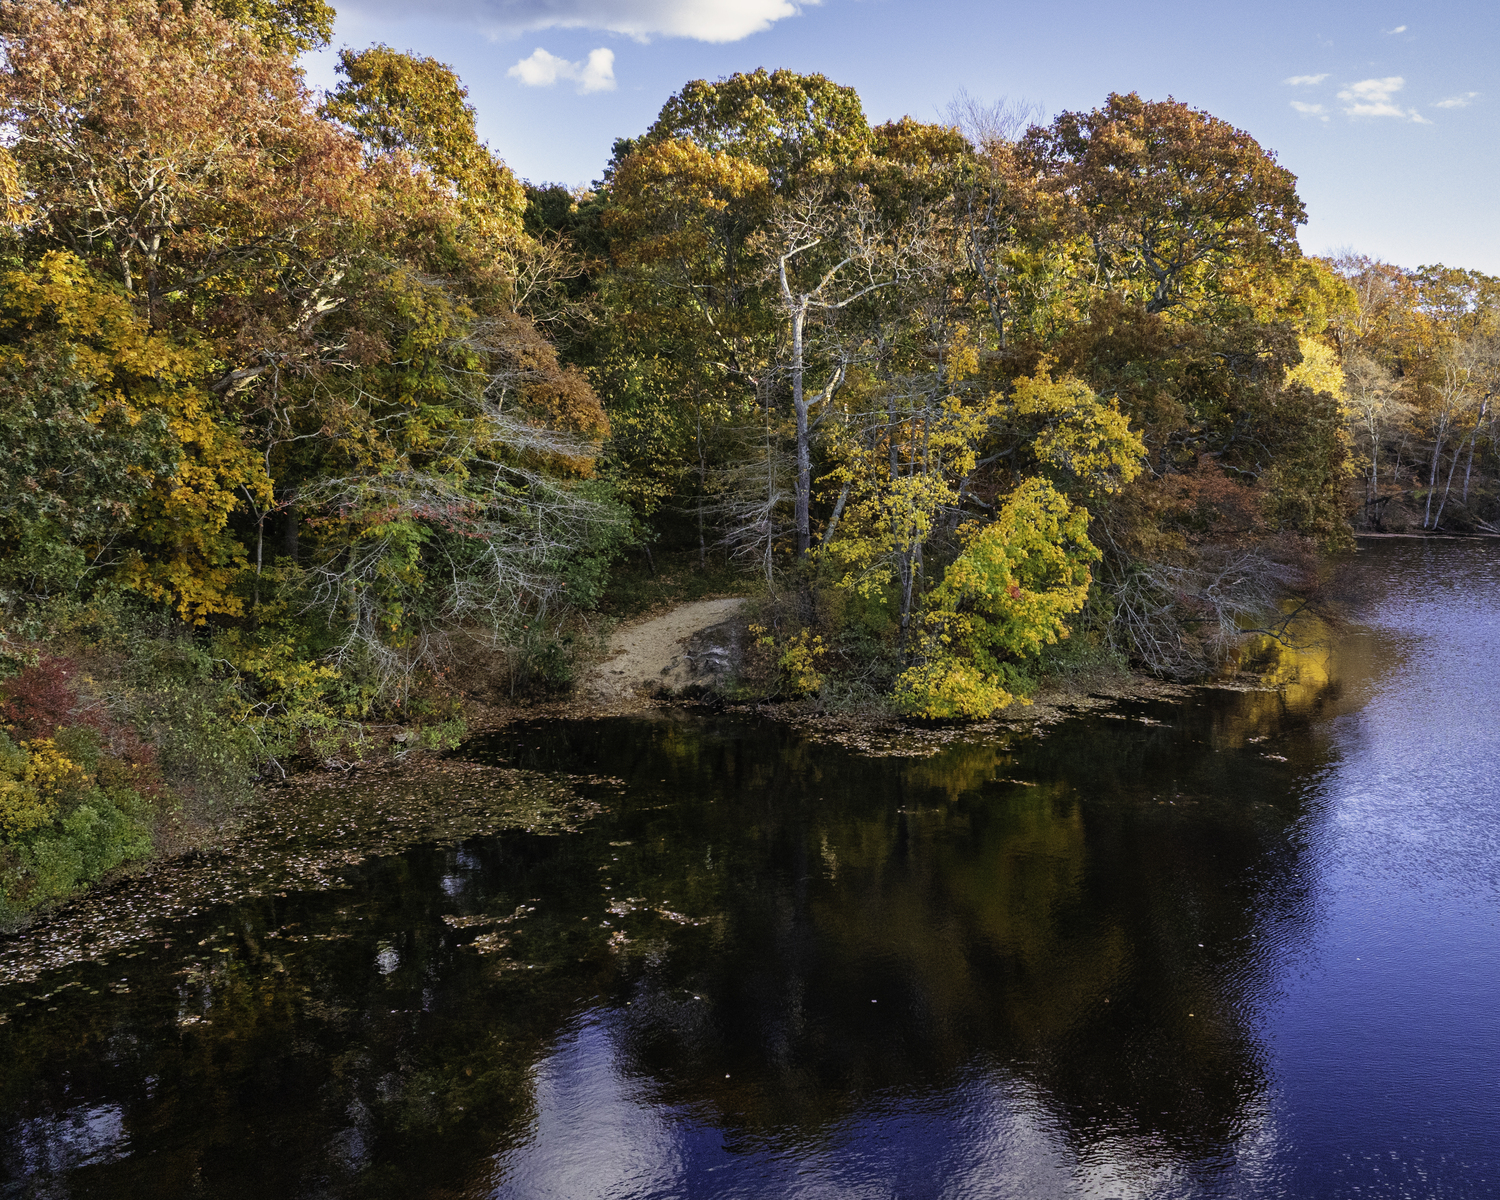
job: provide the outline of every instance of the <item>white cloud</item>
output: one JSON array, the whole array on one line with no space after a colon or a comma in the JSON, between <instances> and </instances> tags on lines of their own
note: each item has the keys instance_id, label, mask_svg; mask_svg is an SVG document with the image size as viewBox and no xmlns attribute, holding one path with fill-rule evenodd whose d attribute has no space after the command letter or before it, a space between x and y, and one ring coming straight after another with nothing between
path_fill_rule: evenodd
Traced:
<instances>
[{"instance_id":1,"label":"white cloud","mask_svg":"<svg viewBox=\"0 0 1500 1200\"><path fill-rule=\"evenodd\" d=\"M682 37L717 43L734 42L769 28L775 22L798 14L803 5L818 4L820 0L562 0L432 0L423 7L423 18L445 20L479 27L497 34L515 34L546 29L593 29L623 34L642 41L656 35ZM391 19L411 18L410 0L351 0L345 7Z\"/></svg>"},{"instance_id":2,"label":"white cloud","mask_svg":"<svg viewBox=\"0 0 1500 1200\"><path fill-rule=\"evenodd\" d=\"M1351 117L1392 117L1417 123L1431 124L1413 109L1404 109L1392 101L1392 96L1404 88L1404 77L1394 76L1355 82L1337 93L1337 98L1345 103L1344 112Z\"/></svg>"},{"instance_id":3,"label":"white cloud","mask_svg":"<svg viewBox=\"0 0 1500 1200\"><path fill-rule=\"evenodd\" d=\"M1438 108L1447 109L1468 107L1479 94L1478 92L1468 92L1463 94L1447 98L1437 102L1433 106Z\"/></svg>"},{"instance_id":4,"label":"white cloud","mask_svg":"<svg viewBox=\"0 0 1500 1200\"><path fill-rule=\"evenodd\" d=\"M1329 119L1326 109L1320 104L1313 104L1296 101L1290 101L1291 107L1298 112L1310 116L1317 116L1325 122Z\"/></svg>"},{"instance_id":5,"label":"white cloud","mask_svg":"<svg viewBox=\"0 0 1500 1200\"><path fill-rule=\"evenodd\" d=\"M1408 27L1403 24L1385 32L1389 36L1400 34L1406 31Z\"/></svg>"},{"instance_id":6,"label":"white cloud","mask_svg":"<svg viewBox=\"0 0 1500 1200\"><path fill-rule=\"evenodd\" d=\"M552 86L560 80L569 80L577 83L577 92L581 94L615 90L616 82L613 71L614 53L608 48L593 49L583 63L573 62L550 53L539 46L530 56L518 62L507 71L507 76L519 79L523 85L534 87Z\"/></svg>"},{"instance_id":7,"label":"white cloud","mask_svg":"<svg viewBox=\"0 0 1500 1200\"><path fill-rule=\"evenodd\" d=\"M1282 82L1287 85L1298 86L1310 86L1320 84L1329 77L1327 73L1312 75L1301 75L1289 77Z\"/></svg>"}]
</instances>

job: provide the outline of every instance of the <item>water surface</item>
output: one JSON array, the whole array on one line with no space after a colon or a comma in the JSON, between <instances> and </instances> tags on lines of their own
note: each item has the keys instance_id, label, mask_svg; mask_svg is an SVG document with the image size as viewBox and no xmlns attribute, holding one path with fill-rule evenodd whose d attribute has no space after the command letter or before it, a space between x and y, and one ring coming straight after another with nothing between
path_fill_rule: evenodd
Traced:
<instances>
[{"instance_id":1,"label":"water surface","mask_svg":"<svg viewBox=\"0 0 1500 1200\"><path fill-rule=\"evenodd\" d=\"M1345 587L1359 603L1338 643L1284 656L1289 686L1276 693L1204 692L1185 704L1138 704L1067 720L1036 735L985 735L927 758L867 757L760 719L669 711L641 718L518 726L464 748L475 762L591 778L596 812L571 832L511 832L413 848L343 868L334 886L275 893L158 922L154 936L104 963L67 966L0 994L0 1195L43 1197L1145 1197L1490 1196L1500 1190L1500 788L1493 779L1500 697L1500 559L1484 544L1381 543L1362 553Z\"/></svg>"}]
</instances>

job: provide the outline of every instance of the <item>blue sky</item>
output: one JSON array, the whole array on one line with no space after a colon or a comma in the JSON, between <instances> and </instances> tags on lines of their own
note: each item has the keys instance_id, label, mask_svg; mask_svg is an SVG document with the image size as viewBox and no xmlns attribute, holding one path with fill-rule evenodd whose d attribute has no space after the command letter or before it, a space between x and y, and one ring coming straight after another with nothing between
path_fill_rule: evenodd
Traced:
<instances>
[{"instance_id":1,"label":"blue sky","mask_svg":"<svg viewBox=\"0 0 1500 1200\"><path fill-rule=\"evenodd\" d=\"M982 101L1004 97L1035 103L1047 114L1097 106L1110 91L1137 91L1149 98L1173 96L1246 129L1295 173L1310 216L1300 240L1309 254L1347 247L1409 267L1438 262L1500 274L1500 3L1307 2L1225 6L1211 3L1019 5L943 0L921 5L889 0L509 0L343 0L333 47L382 43L447 61L467 84L483 138L525 179L581 184L598 177L615 137L643 132L667 97L688 81L766 66L820 72L857 89L872 123L904 115L936 120L961 88ZM309 79L319 87L333 83L333 50L308 58Z\"/></svg>"}]
</instances>

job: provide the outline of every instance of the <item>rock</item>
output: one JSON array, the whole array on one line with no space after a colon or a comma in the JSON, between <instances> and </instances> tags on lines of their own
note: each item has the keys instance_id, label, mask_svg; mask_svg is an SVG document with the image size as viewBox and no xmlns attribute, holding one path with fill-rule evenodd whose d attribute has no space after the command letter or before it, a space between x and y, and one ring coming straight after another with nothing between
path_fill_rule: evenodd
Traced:
<instances>
[{"instance_id":1,"label":"rock","mask_svg":"<svg viewBox=\"0 0 1500 1200\"><path fill-rule=\"evenodd\" d=\"M724 692L739 670L746 629L742 615L745 599L732 598L686 603L658 618L618 630L611 640L612 656L592 672L584 684L585 691L601 701L616 702L643 695L656 699L695 698Z\"/></svg>"},{"instance_id":2,"label":"rock","mask_svg":"<svg viewBox=\"0 0 1500 1200\"><path fill-rule=\"evenodd\" d=\"M701 630L684 639L682 652L661 670L661 678L652 692L656 698L698 699L723 694L731 687L741 666L745 631L743 620L735 618Z\"/></svg>"}]
</instances>

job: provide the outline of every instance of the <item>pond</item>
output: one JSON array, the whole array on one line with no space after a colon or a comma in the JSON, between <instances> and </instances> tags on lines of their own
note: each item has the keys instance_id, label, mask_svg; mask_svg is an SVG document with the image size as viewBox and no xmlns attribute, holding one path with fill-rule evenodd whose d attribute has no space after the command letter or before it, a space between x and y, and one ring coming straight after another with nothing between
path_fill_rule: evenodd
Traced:
<instances>
[{"instance_id":1,"label":"pond","mask_svg":"<svg viewBox=\"0 0 1500 1200\"><path fill-rule=\"evenodd\" d=\"M1333 642L1286 655L1286 686L1275 692L1201 691L1182 703L1136 703L1072 717L1036 732L980 733L924 757L863 754L764 719L688 711L510 727L461 750L472 823L406 848L375 846L218 895L165 875L131 882L105 898L147 931L0 989L0 1196L11 1197L1101 1197L1494 1196L1500 1185L1500 630L1500 551L1482 543L1377 542L1344 574L1354 619ZM486 833L483 781L566 777L571 818Z\"/></svg>"}]
</instances>

